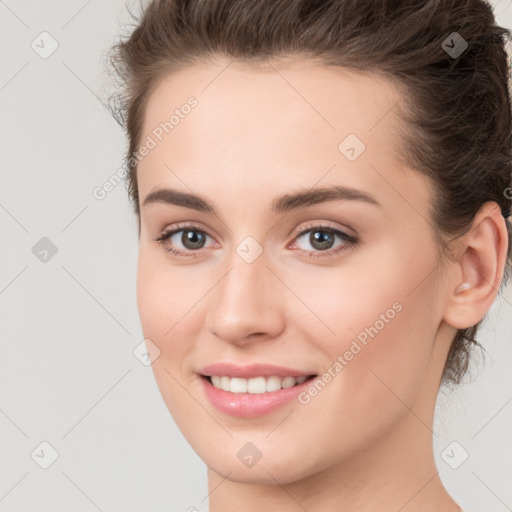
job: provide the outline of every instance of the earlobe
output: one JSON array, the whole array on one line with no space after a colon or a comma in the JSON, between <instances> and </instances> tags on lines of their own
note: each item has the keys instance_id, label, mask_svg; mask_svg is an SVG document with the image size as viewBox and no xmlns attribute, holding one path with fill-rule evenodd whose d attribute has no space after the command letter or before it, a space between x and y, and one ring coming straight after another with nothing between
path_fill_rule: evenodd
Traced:
<instances>
[{"instance_id":1,"label":"earlobe","mask_svg":"<svg viewBox=\"0 0 512 512\"><path fill-rule=\"evenodd\" d=\"M485 316L495 299L502 280L508 244L508 235L505 221L497 204L492 202L485 204L476 215L471 228L460 241L463 245L462 255L451 264L455 267L452 289L445 312L444 319L447 323L458 329L463 329L475 325Z\"/></svg>"}]
</instances>

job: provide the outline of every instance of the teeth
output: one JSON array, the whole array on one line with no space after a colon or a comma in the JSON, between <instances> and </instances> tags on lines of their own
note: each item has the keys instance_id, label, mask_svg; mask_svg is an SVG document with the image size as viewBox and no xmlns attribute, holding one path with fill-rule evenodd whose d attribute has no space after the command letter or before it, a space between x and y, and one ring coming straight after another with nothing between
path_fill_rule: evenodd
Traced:
<instances>
[{"instance_id":1,"label":"teeth","mask_svg":"<svg viewBox=\"0 0 512 512\"><path fill-rule=\"evenodd\" d=\"M214 387L235 393L243 393L258 394L277 391L283 388L293 387L297 384L301 384L306 381L307 376L293 377L286 377L282 378L277 376L263 377L257 377L248 379L242 378L232 378L225 376L211 376L211 380Z\"/></svg>"}]
</instances>

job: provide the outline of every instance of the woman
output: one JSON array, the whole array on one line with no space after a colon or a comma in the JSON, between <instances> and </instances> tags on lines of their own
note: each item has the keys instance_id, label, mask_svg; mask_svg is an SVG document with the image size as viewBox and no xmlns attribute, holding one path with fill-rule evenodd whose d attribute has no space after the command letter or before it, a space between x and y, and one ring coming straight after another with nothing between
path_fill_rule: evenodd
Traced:
<instances>
[{"instance_id":1,"label":"woman","mask_svg":"<svg viewBox=\"0 0 512 512\"><path fill-rule=\"evenodd\" d=\"M478 327L510 273L511 151L511 114L508 64L504 44L509 31L496 25L490 5L481 0L423 0L362 2L358 0L287 1L223 0L211 1L155 0L148 5L129 38L115 46L110 59L123 84L114 113L126 127L129 143L127 157L129 193L139 222L138 307L155 377L168 409L191 446L208 466L209 512L250 511L461 511L440 480L432 451L432 425L439 386L459 383L467 368Z\"/></svg>"}]
</instances>

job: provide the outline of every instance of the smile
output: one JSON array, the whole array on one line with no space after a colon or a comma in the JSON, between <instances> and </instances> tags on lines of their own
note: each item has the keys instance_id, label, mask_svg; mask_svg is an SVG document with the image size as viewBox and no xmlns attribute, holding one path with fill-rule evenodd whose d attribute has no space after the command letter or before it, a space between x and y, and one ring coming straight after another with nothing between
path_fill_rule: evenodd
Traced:
<instances>
[{"instance_id":1,"label":"smile","mask_svg":"<svg viewBox=\"0 0 512 512\"><path fill-rule=\"evenodd\" d=\"M234 393L239 393L260 394L269 392L273 392L292 387L305 382L309 376L301 376L297 377L287 376L286 377L272 376L267 377L261 376L248 379L238 377L220 376L210 376L210 381L215 388Z\"/></svg>"},{"instance_id":2,"label":"smile","mask_svg":"<svg viewBox=\"0 0 512 512\"><path fill-rule=\"evenodd\" d=\"M231 378L227 376L206 376L202 375L200 379L207 400L220 412L237 417L255 417L270 413L282 407L291 402L296 402L295 398L308 387L316 375L310 376L301 376L297 378L289 376L283 377L271 376L246 379L237 377Z\"/></svg>"}]
</instances>

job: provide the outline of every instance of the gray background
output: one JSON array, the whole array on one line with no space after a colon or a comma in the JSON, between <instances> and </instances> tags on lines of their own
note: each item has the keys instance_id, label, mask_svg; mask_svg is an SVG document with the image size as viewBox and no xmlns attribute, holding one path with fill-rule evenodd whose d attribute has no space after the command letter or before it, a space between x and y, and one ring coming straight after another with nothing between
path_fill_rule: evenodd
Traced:
<instances>
[{"instance_id":1,"label":"gray background","mask_svg":"<svg viewBox=\"0 0 512 512\"><path fill-rule=\"evenodd\" d=\"M0 205L0 220L3 238L0 269L0 293L2 317L0 426L1 436L0 510L4 512L182 511L207 504L206 467L184 439L164 405L151 371L132 354L143 338L136 307L135 284L137 249L136 220L130 209L124 184L118 185L101 201L91 193L121 167L126 143L122 130L98 101L106 89L102 57L128 20L124 0L0 1L2 66L0 78L2 183ZM440 476L451 494L468 511L512 511L512 446L510 435L512 420L511 356L512 290L509 286L493 306L480 336L487 348L486 362L473 364L474 381L440 396L436 418L434 446ZM512 0L494 1L498 24L512 26ZM466 449L469 458L455 470L442 457L443 450L455 441L448 451L456 461ZM51 56L42 59L41 52L51 50L51 39L39 35L46 30L59 45ZM47 442L58 452L58 459L45 470L39 465L51 462L49 449L40 443ZM58 251L42 253L49 245L48 238Z\"/></svg>"}]
</instances>

